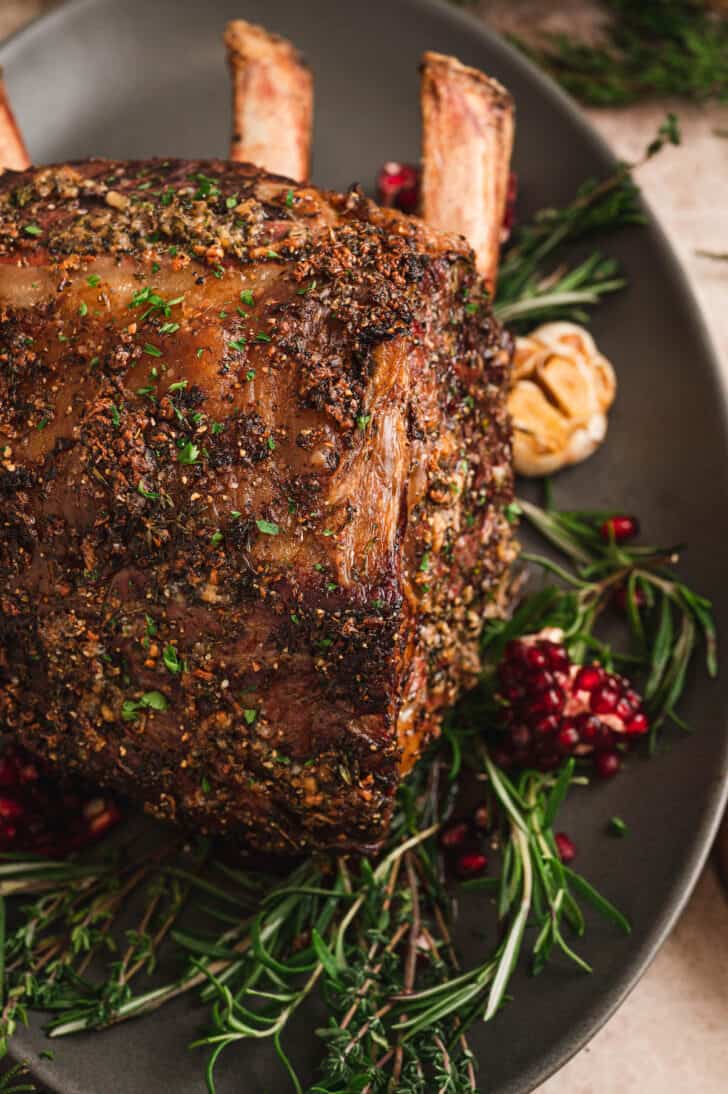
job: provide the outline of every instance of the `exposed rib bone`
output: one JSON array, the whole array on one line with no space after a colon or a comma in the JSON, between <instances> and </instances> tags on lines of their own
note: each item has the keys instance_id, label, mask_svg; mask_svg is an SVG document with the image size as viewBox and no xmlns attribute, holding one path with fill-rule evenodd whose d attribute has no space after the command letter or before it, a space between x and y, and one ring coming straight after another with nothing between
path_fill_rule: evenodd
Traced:
<instances>
[{"instance_id":1,"label":"exposed rib bone","mask_svg":"<svg viewBox=\"0 0 728 1094\"><path fill-rule=\"evenodd\" d=\"M23 170L30 166L31 162L24 143L23 138L16 121L9 101L3 77L0 70L0 168L7 168L15 170Z\"/></svg>"},{"instance_id":2,"label":"exposed rib bone","mask_svg":"<svg viewBox=\"0 0 728 1094\"><path fill-rule=\"evenodd\" d=\"M500 238L505 208L514 129L513 102L508 92L495 80L451 57L427 51L423 58L421 73L421 104L423 131L422 215L429 224L438 229L463 234L474 249L479 269L487 283L493 287L497 272Z\"/></svg>"},{"instance_id":3,"label":"exposed rib bone","mask_svg":"<svg viewBox=\"0 0 728 1094\"><path fill-rule=\"evenodd\" d=\"M313 107L313 81L311 73L291 44L282 38L244 20L234 20L227 25L225 36L233 86L233 134L230 157L235 162L251 162L272 172L303 182L308 177Z\"/></svg>"}]
</instances>

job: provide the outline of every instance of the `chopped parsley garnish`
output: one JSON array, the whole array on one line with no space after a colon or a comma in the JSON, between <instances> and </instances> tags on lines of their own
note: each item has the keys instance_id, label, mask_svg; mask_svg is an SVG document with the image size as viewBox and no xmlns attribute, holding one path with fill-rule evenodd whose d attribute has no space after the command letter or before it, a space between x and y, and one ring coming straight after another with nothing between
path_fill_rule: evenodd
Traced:
<instances>
[{"instance_id":1,"label":"chopped parsley garnish","mask_svg":"<svg viewBox=\"0 0 728 1094\"><path fill-rule=\"evenodd\" d=\"M29 224L24 226L24 230L26 234L36 237L42 234L41 228L34 224Z\"/></svg>"},{"instance_id":2,"label":"chopped parsley garnish","mask_svg":"<svg viewBox=\"0 0 728 1094\"><path fill-rule=\"evenodd\" d=\"M243 712L244 719L248 725L252 725L255 721L258 713L256 709L246 708Z\"/></svg>"},{"instance_id":3,"label":"chopped parsley garnish","mask_svg":"<svg viewBox=\"0 0 728 1094\"><path fill-rule=\"evenodd\" d=\"M176 333L180 328L180 324L176 322L166 322L159 328L160 334L169 334Z\"/></svg>"},{"instance_id":4,"label":"chopped parsley garnish","mask_svg":"<svg viewBox=\"0 0 728 1094\"><path fill-rule=\"evenodd\" d=\"M112 422L115 427L119 426L121 419L119 410L113 402L110 407L110 410Z\"/></svg>"},{"instance_id":5,"label":"chopped parsley garnish","mask_svg":"<svg viewBox=\"0 0 728 1094\"><path fill-rule=\"evenodd\" d=\"M625 821L620 816L613 816L609 822L609 830L610 834L621 837L627 836L629 829Z\"/></svg>"},{"instance_id":6,"label":"chopped parsley garnish","mask_svg":"<svg viewBox=\"0 0 728 1094\"><path fill-rule=\"evenodd\" d=\"M142 481L140 479L137 489L139 494L145 498L149 500L156 500L159 498L159 494L156 492L147 490Z\"/></svg>"},{"instance_id":7,"label":"chopped parsley garnish","mask_svg":"<svg viewBox=\"0 0 728 1094\"><path fill-rule=\"evenodd\" d=\"M307 287L297 290L297 295L305 295L311 291L316 287L317 282L314 279Z\"/></svg>"},{"instance_id":8,"label":"chopped parsley garnish","mask_svg":"<svg viewBox=\"0 0 728 1094\"><path fill-rule=\"evenodd\" d=\"M175 393L186 389L188 385L188 380L184 378L183 380L177 381L171 384L168 389L169 394Z\"/></svg>"},{"instance_id":9,"label":"chopped parsley garnish","mask_svg":"<svg viewBox=\"0 0 728 1094\"><path fill-rule=\"evenodd\" d=\"M243 338L239 338L234 340L231 340L230 347L240 352L244 352L246 345L246 340Z\"/></svg>"},{"instance_id":10,"label":"chopped parsley garnish","mask_svg":"<svg viewBox=\"0 0 728 1094\"><path fill-rule=\"evenodd\" d=\"M178 451L178 459L181 464L186 465L194 465L199 461L200 453L200 448L192 442L188 441Z\"/></svg>"},{"instance_id":11,"label":"chopped parsley garnish","mask_svg":"<svg viewBox=\"0 0 728 1094\"><path fill-rule=\"evenodd\" d=\"M145 614L145 618L146 632L148 636L152 637L156 635L158 630L157 625L154 619L149 614Z\"/></svg>"},{"instance_id":12,"label":"chopped parsley garnish","mask_svg":"<svg viewBox=\"0 0 728 1094\"><path fill-rule=\"evenodd\" d=\"M256 519L256 526L261 533L268 535L278 535L280 531L279 527L276 523L261 519Z\"/></svg>"},{"instance_id":13,"label":"chopped parsley garnish","mask_svg":"<svg viewBox=\"0 0 728 1094\"><path fill-rule=\"evenodd\" d=\"M357 418L357 425L360 431L365 431L371 420L371 414L365 414L367 415L362 415Z\"/></svg>"},{"instance_id":14,"label":"chopped parsley garnish","mask_svg":"<svg viewBox=\"0 0 728 1094\"><path fill-rule=\"evenodd\" d=\"M163 653L163 662L168 671L173 674L181 674L184 670L184 662L180 659L176 647L169 642L164 648Z\"/></svg>"},{"instance_id":15,"label":"chopped parsley garnish","mask_svg":"<svg viewBox=\"0 0 728 1094\"><path fill-rule=\"evenodd\" d=\"M140 700L125 700L122 705L121 710L121 716L124 721L131 721L136 720L141 710L145 710L164 711L168 709L168 702L165 696L159 691L150 691L143 694Z\"/></svg>"},{"instance_id":16,"label":"chopped parsley garnish","mask_svg":"<svg viewBox=\"0 0 728 1094\"><path fill-rule=\"evenodd\" d=\"M225 203L228 210L234 209L238 203L238 195L236 194L228 197Z\"/></svg>"},{"instance_id":17,"label":"chopped parsley garnish","mask_svg":"<svg viewBox=\"0 0 728 1094\"><path fill-rule=\"evenodd\" d=\"M420 572L428 572L430 568L430 557L429 552L425 552L422 558L419 568Z\"/></svg>"},{"instance_id":18,"label":"chopped parsley garnish","mask_svg":"<svg viewBox=\"0 0 728 1094\"><path fill-rule=\"evenodd\" d=\"M194 201L203 198L219 196L220 192L219 188L217 184L217 180L210 178L201 173L199 173L193 176L194 181L198 181L198 188L193 197Z\"/></svg>"},{"instance_id":19,"label":"chopped parsley garnish","mask_svg":"<svg viewBox=\"0 0 728 1094\"><path fill-rule=\"evenodd\" d=\"M258 332L255 337L256 337L256 341L268 343L272 342L271 336L263 332Z\"/></svg>"},{"instance_id":20,"label":"chopped parsley garnish","mask_svg":"<svg viewBox=\"0 0 728 1094\"><path fill-rule=\"evenodd\" d=\"M256 373L254 369L251 369L247 371L246 376L246 380L250 382L251 381L255 379Z\"/></svg>"},{"instance_id":21,"label":"chopped parsley garnish","mask_svg":"<svg viewBox=\"0 0 728 1094\"><path fill-rule=\"evenodd\" d=\"M200 781L200 787L201 791L205 794L209 793L211 789L211 785L207 777L203 775Z\"/></svg>"},{"instance_id":22,"label":"chopped parsley garnish","mask_svg":"<svg viewBox=\"0 0 728 1094\"><path fill-rule=\"evenodd\" d=\"M522 513L522 510L519 504L515 500L504 507L504 514L508 522L512 524L517 522Z\"/></svg>"},{"instance_id":23,"label":"chopped parsley garnish","mask_svg":"<svg viewBox=\"0 0 728 1094\"><path fill-rule=\"evenodd\" d=\"M222 542L224 537L222 531L216 530L211 537L211 542L213 546L217 546Z\"/></svg>"},{"instance_id":24,"label":"chopped parsley garnish","mask_svg":"<svg viewBox=\"0 0 728 1094\"><path fill-rule=\"evenodd\" d=\"M143 352L151 356L158 358L162 356L162 352L155 346L149 343L145 343L143 347Z\"/></svg>"},{"instance_id":25,"label":"chopped parsley garnish","mask_svg":"<svg viewBox=\"0 0 728 1094\"><path fill-rule=\"evenodd\" d=\"M101 280L100 276L96 274L91 274L86 278L87 284L91 287L96 287L100 284Z\"/></svg>"},{"instance_id":26,"label":"chopped parsley garnish","mask_svg":"<svg viewBox=\"0 0 728 1094\"><path fill-rule=\"evenodd\" d=\"M44 429L48 423L49 419L48 417L43 417L37 424L37 429L40 430Z\"/></svg>"},{"instance_id":27,"label":"chopped parsley garnish","mask_svg":"<svg viewBox=\"0 0 728 1094\"><path fill-rule=\"evenodd\" d=\"M79 306L78 311L80 316L85 317L88 313L88 306L86 302L82 301Z\"/></svg>"},{"instance_id":28,"label":"chopped parsley garnish","mask_svg":"<svg viewBox=\"0 0 728 1094\"><path fill-rule=\"evenodd\" d=\"M294 193L292 189L289 189L286 194L285 203L287 207L292 207L294 202Z\"/></svg>"},{"instance_id":29,"label":"chopped parsley garnish","mask_svg":"<svg viewBox=\"0 0 728 1094\"><path fill-rule=\"evenodd\" d=\"M254 306L254 293L250 290L242 290L240 293L240 298L242 302L248 306Z\"/></svg>"},{"instance_id":30,"label":"chopped parsley garnish","mask_svg":"<svg viewBox=\"0 0 728 1094\"><path fill-rule=\"evenodd\" d=\"M271 435L267 439L267 446L270 451L275 450L276 446L275 440Z\"/></svg>"}]
</instances>

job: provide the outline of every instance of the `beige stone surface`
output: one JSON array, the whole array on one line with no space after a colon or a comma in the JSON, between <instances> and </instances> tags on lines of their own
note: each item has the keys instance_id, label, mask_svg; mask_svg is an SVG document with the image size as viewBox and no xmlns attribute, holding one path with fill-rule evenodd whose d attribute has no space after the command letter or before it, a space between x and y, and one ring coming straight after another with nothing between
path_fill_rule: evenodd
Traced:
<instances>
[{"instance_id":1,"label":"beige stone surface","mask_svg":"<svg viewBox=\"0 0 728 1094\"><path fill-rule=\"evenodd\" d=\"M713 867L707 868L684 915L645 976L621 1008L592 1042L539 1090L538 1094L726 1094L728 1090L728 902ZM728 385L728 263L712 262L695 254L700 249L728 252L728 140L717 136L715 130L728 130L728 105L690 106L660 101L623 110L588 111L591 121L620 157L636 160L669 108L680 116L684 148L667 151L642 170L639 182L675 247L692 282L723 364ZM600 31L593 4L581 0L562 0L558 3L529 0L480 0L481 14L498 28L518 32L539 27L556 31L577 27L593 35ZM55 0L0 0L0 39L28 20L55 5Z\"/></svg>"}]
</instances>

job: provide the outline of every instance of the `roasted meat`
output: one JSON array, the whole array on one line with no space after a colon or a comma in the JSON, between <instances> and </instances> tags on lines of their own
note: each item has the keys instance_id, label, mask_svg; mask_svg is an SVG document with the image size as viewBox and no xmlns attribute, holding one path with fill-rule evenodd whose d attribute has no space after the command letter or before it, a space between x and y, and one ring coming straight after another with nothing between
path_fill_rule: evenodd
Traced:
<instances>
[{"instance_id":1,"label":"roasted meat","mask_svg":"<svg viewBox=\"0 0 728 1094\"><path fill-rule=\"evenodd\" d=\"M6 173L0 179L0 701L2 722L23 744L58 766L130 792L159 817L190 822L202 830L245 835L255 847L281 849L374 845L384 833L396 788L459 691L476 680L481 619L495 599L512 547L503 509L512 497L510 439L505 404L508 341L492 318L473 254L462 238L433 231L421 221L375 206L358 192L328 193L226 161L122 163L96 161Z\"/></svg>"}]
</instances>

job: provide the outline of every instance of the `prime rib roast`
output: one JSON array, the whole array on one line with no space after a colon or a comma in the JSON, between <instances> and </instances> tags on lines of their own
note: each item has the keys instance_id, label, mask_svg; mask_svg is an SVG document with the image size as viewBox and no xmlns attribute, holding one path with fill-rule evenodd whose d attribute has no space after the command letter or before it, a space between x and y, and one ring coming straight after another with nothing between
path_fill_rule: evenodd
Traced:
<instances>
[{"instance_id":1,"label":"prime rib roast","mask_svg":"<svg viewBox=\"0 0 728 1094\"><path fill-rule=\"evenodd\" d=\"M443 161L424 162L425 192L454 230L377 206L356 187L343 194L327 192L248 164L223 161L84 162L5 172L0 179L0 715L4 730L62 772L76 772L141 800L155 816L241 837L259 849L284 850L375 846L386 830L397 787L461 690L476 681L482 618L497 608L513 544L503 510L512 497L510 438L505 402L510 344L489 310L487 287L495 276L492 241L502 210L499 186L484 185L483 135L510 115L502 88L469 69L433 56L424 64L430 146L441 145L448 128L473 167L471 192L451 194ZM481 206L488 252L476 255L456 229ZM511 136L500 134L491 171L507 171ZM245 26L238 27L236 64L245 65ZM245 159L245 136L237 126L236 153ZM465 95L482 96L481 117Z\"/></svg>"}]
</instances>

